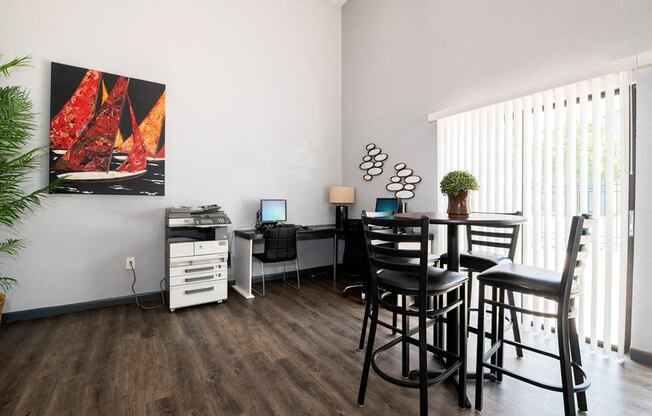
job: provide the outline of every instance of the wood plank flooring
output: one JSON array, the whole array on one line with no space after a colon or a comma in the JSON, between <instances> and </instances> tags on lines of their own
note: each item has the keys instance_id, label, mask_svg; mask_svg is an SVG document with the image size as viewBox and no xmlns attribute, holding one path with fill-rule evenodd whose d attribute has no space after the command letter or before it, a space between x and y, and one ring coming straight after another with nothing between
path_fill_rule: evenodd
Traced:
<instances>
[{"instance_id":1,"label":"wood plank flooring","mask_svg":"<svg viewBox=\"0 0 652 416\"><path fill-rule=\"evenodd\" d=\"M227 303L179 310L173 314L164 309L140 311L133 304L4 325L0 330L0 415L414 415L418 414L418 392L387 384L372 372L364 408L357 408L356 400L363 355L357 348L363 308L355 295L344 299L338 291L348 282L342 279L336 290L328 278L306 278L299 291L276 282L268 283L268 296L247 301L231 290ZM652 369L627 360L623 365L584 349L584 360L593 384L588 392L591 415L635 415L652 414ZM562 415L562 395L541 390L507 377L501 384L487 383L484 415ZM556 362L525 352L525 358L517 361L513 349L508 348L505 355L507 365L531 374L541 374L544 380L557 381L559 374ZM472 410L459 410L452 386L430 387L429 403L431 415L474 414ZM400 350L395 349L383 363L384 367L400 371ZM555 340L525 334L528 341L555 349ZM392 336L381 328L379 342ZM470 354L474 351L475 338L470 338ZM473 400L473 382L469 382L469 394Z\"/></svg>"}]
</instances>

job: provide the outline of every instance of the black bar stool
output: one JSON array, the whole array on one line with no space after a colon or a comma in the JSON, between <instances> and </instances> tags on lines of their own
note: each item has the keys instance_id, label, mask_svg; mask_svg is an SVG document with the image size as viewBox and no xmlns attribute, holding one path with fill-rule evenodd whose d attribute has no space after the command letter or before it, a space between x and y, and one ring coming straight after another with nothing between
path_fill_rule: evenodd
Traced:
<instances>
[{"instance_id":1,"label":"black bar stool","mask_svg":"<svg viewBox=\"0 0 652 416\"><path fill-rule=\"evenodd\" d=\"M356 250L356 254L359 254L364 265L363 293L368 293L368 286L369 276L371 272L362 222L361 220L346 220L343 223L345 230L347 226L347 221L349 222L348 226L353 227L359 226L359 240L362 244L361 250ZM365 297L365 309L362 327L359 344L359 349L363 351L367 325L370 316L371 304L368 297ZM396 328L398 324L397 317L397 312L392 312L392 325L379 320L377 324L392 330L393 335L397 333ZM379 218L392 216L394 212L389 211L387 212L366 212L367 218ZM428 264L433 265L439 260L439 256L429 253L428 256ZM393 294L390 294L384 299L388 301L392 299L394 304L398 306L399 297ZM388 231L387 227L377 227L370 227L379 232L383 230ZM408 301L407 296L402 296L400 300L405 305ZM410 259L405 259L395 258L394 261L410 261ZM408 324L407 319L404 319L403 325L407 328ZM394 248L394 243L389 242L385 244ZM349 285L344 291L351 287ZM358 239L352 242L357 243ZM347 239L346 244L350 244Z\"/></svg>"},{"instance_id":2,"label":"black bar stool","mask_svg":"<svg viewBox=\"0 0 652 416\"><path fill-rule=\"evenodd\" d=\"M484 368L491 369L499 382L506 375L542 388L563 393L565 415L576 415L574 395L577 395L579 410L587 411L586 391L590 385L582 366L579 339L576 324L576 309L573 302L580 292L579 278L583 270L591 239L589 229L584 226L589 224L588 215L573 217L569 234L564 271L560 274L537 267L518 264L504 264L496 266L478 275L480 300L479 307L478 328L479 334L484 332L485 303L491 305L492 311L491 347L485 353L484 346L484 337L478 336L476 373L480 375ZM545 318L555 318L557 322L556 329L559 355L504 339L504 314L506 308L515 311ZM515 346L559 360L562 385L556 386L544 383L507 370L503 366L503 348L505 344ZM557 302L557 313L548 313L520 308L505 302L505 291L510 291L542 297ZM483 379L479 377L476 381L476 390L475 409L481 412L483 397ZM492 299L485 299L485 287L492 287Z\"/></svg>"},{"instance_id":3,"label":"black bar stool","mask_svg":"<svg viewBox=\"0 0 652 416\"><path fill-rule=\"evenodd\" d=\"M469 304L473 298L473 273L481 273L499 264L512 263L515 257L520 229L520 224L515 225L486 227L478 227L470 225L466 225L467 251L460 254L460 266L466 269L469 277L468 290ZM521 342L520 330L516 310L510 309L510 322L514 340L519 343ZM482 251L481 247L491 247L506 250L503 254ZM516 306L513 291L507 291L508 302L512 306ZM523 357L522 347L516 346L517 357ZM478 335L478 329L469 325L469 332ZM443 253L440 260L444 265L447 261L447 253ZM513 213L506 213L512 215L522 215L522 212L518 211ZM469 308L469 312L477 312L476 308Z\"/></svg>"},{"instance_id":4,"label":"black bar stool","mask_svg":"<svg viewBox=\"0 0 652 416\"><path fill-rule=\"evenodd\" d=\"M370 367L383 379L397 386L420 389L420 415L428 415L427 389L429 385L440 383L457 374L459 378L458 389L458 403L460 407L465 407L466 391L466 362L467 314L466 287L467 277L459 273L428 266L429 218L424 216L420 220L385 218L371 218L363 211L362 217L371 270L369 282L369 296L371 304L369 336L366 349L357 405L363 406ZM427 328L435 323L435 318L455 310L459 315L459 349L455 354L427 343ZM400 315L404 323L402 328L394 328L401 336L373 350L380 306ZM403 378L395 377L380 369L376 361L379 355L400 343L403 347ZM456 293L456 298L445 306L428 309L428 298L433 297L442 298L451 292ZM419 348L419 368L415 371L409 371L409 344ZM439 371L428 370L428 352L432 353L442 366ZM399 307L386 301L387 294L394 294L404 298L403 304ZM385 243L419 243L419 249L400 249ZM418 326L410 330L405 323L409 316L418 316ZM417 309L409 308L404 300L406 296L415 296ZM419 233L413 230L404 232L399 230L418 227ZM387 228L382 230L372 229L373 226Z\"/></svg>"}]
</instances>

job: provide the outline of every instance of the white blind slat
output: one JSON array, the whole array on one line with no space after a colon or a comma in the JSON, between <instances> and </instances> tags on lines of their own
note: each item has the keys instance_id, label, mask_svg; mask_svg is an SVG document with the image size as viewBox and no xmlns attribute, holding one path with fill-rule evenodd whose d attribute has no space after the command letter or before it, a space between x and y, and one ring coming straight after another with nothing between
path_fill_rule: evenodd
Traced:
<instances>
[{"instance_id":1,"label":"white blind slat","mask_svg":"<svg viewBox=\"0 0 652 416\"><path fill-rule=\"evenodd\" d=\"M579 84L579 98L580 102L579 107L579 131L580 135L579 154L579 187L580 191L579 204L579 209L581 213L588 213L588 187L589 157L588 134L590 107L590 103L588 99L589 90L587 82L584 81ZM584 324L585 326L585 319L588 315L588 300L589 292L585 283L587 279L583 279L581 286L581 295L578 300L579 304L578 329L579 334L583 337L585 333Z\"/></svg>"},{"instance_id":2,"label":"white blind slat","mask_svg":"<svg viewBox=\"0 0 652 416\"><path fill-rule=\"evenodd\" d=\"M487 155L488 153L489 140L488 109L484 107L481 111L480 134L480 149L482 155ZM485 157L480 157L480 173L479 177L482 183L487 183L489 179L488 176L488 168L489 160ZM481 203L480 210L484 212L488 212L488 191L486 192L480 192L480 197Z\"/></svg>"},{"instance_id":3,"label":"white blind slat","mask_svg":"<svg viewBox=\"0 0 652 416\"><path fill-rule=\"evenodd\" d=\"M523 212L525 216L532 220L523 224L523 233L522 242L524 249L523 263L528 264L537 264L533 256L535 242L533 237L532 222L536 220L533 211L533 196L536 192L533 185L532 178L532 173L533 169L523 169L523 182L522 186L523 204ZM533 159L534 137L533 128L533 107L532 96L528 96L524 98L523 117L523 166L534 166ZM531 310L534 308L532 295L524 295L524 308ZM532 323L532 316L526 316L525 323L526 330L530 330Z\"/></svg>"},{"instance_id":4,"label":"white blind slat","mask_svg":"<svg viewBox=\"0 0 652 416\"><path fill-rule=\"evenodd\" d=\"M605 203L606 207L605 218L605 272L604 295L604 349L605 353L611 352L612 327L611 323L612 317L613 268L614 244L615 191L614 182L614 154L615 150L614 123L614 95L615 81L613 76L606 77L605 112L605 134L606 138L605 159L605 190L606 194Z\"/></svg>"},{"instance_id":5,"label":"white blind slat","mask_svg":"<svg viewBox=\"0 0 652 416\"><path fill-rule=\"evenodd\" d=\"M593 348L598 349L598 343L597 328L598 320L598 282L601 277L600 270L600 250L601 202L600 198L601 190L601 175L602 171L601 160L602 155L601 148L601 125L600 106L599 99L602 89L602 84L601 79L597 78L592 80L592 91L591 120L592 142L593 149L592 156L592 215L595 219L593 232L592 263L592 275L590 280L591 290L591 322L590 326L591 342Z\"/></svg>"},{"instance_id":6,"label":"white blind slat","mask_svg":"<svg viewBox=\"0 0 652 416\"><path fill-rule=\"evenodd\" d=\"M505 155L503 175L504 185L504 212L513 212L513 199L514 195L513 191L514 163L514 125L513 121L514 113L513 103L510 101L505 104L505 114L504 147L504 153Z\"/></svg>"}]
</instances>

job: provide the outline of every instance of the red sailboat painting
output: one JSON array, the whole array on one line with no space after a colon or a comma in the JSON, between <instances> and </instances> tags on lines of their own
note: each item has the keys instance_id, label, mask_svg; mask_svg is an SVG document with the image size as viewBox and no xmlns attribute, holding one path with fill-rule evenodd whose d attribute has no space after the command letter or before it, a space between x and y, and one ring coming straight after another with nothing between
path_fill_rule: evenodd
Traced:
<instances>
[{"instance_id":1,"label":"red sailboat painting","mask_svg":"<svg viewBox=\"0 0 652 416\"><path fill-rule=\"evenodd\" d=\"M51 121L50 134L51 149L56 152L62 154L69 149L72 144L76 142L87 126L93 117L98 96L99 82L101 75L99 71L87 70L81 82L69 100Z\"/></svg>"},{"instance_id":2,"label":"red sailboat painting","mask_svg":"<svg viewBox=\"0 0 652 416\"><path fill-rule=\"evenodd\" d=\"M56 192L95 194L164 195L165 168L165 85L102 72L53 63L52 76L50 151L50 179L65 178L66 186Z\"/></svg>"}]
</instances>

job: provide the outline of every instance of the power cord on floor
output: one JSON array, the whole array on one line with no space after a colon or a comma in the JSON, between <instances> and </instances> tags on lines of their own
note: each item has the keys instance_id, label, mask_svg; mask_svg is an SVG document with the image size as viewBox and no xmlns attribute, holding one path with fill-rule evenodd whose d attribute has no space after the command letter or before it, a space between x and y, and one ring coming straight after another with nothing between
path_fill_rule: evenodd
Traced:
<instances>
[{"instance_id":1,"label":"power cord on floor","mask_svg":"<svg viewBox=\"0 0 652 416\"><path fill-rule=\"evenodd\" d=\"M142 310L151 310L160 308L165 305L165 300L163 284L165 278L161 279L159 285L161 292L161 304L149 306L141 305L139 301L138 296L135 290L135 286L137 278L135 267L132 261L129 261L133 276L133 279L131 288L134 295L135 301L137 306Z\"/></svg>"}]
</instances>

